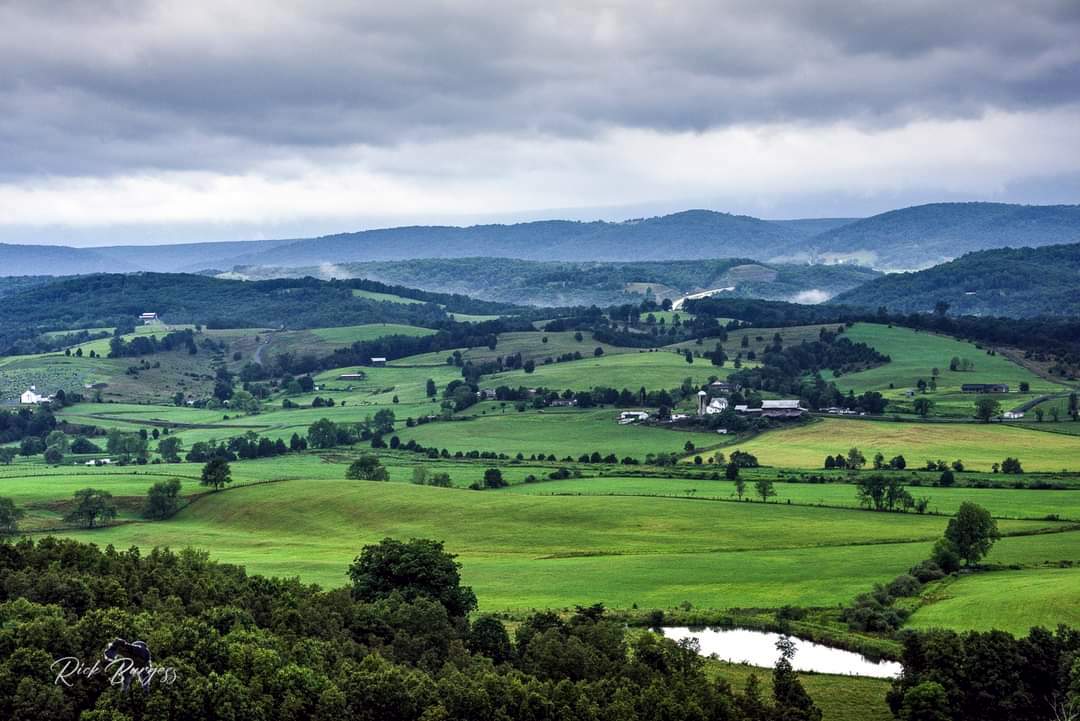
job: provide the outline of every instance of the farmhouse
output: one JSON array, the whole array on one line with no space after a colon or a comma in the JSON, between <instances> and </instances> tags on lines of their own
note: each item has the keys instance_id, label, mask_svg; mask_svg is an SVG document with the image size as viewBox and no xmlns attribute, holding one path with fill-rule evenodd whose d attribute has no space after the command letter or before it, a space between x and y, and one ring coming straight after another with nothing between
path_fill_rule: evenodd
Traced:
<instances>
[{"instance_id":1,"label":"farmhouse","mask_svg":"<svg viewBox=\"0 0 1080 721\"><path fill-rule=\"evenodd\" d=\"M617 418L618 423L623 425L647 420L650 417L648 412L642 411L622 411Z\"/></svg>"},{"instance_id":2,"label":"farmhouse","mask_svg":"<svg viewBox=\"0 0 1080 721\"><path fill-rule=\"evenodd\" d=\"M698 393L697 415L701 416L718 414L727 410L729 404L727 399L723 398L715 398L709 399L707 392L703 390Z\"/></svg>"},{"instance_id":3,"label":"farmhouse","mask_svg":"<svg viewBox=\"0 0 1080 721\"><path fill-rule=\"evenodd\" d=\"M477 397L481 400L493 400L497 399L497 391L494 389L482 389L477 393Z\"/></svg>"},{"instance_id":4,"label":"farmhouse","mask_svg":"<svg viewBox=\"0 0 1080 721\"><path fill-rule=\"evenodd\" d=\"M372 357L370 360L372 366L379 367L384 367L387 362L387 357Z\"/></svg>"},{"instance_id":5,"label":"farmhouse","mask_svg":"<svg viewBox=\"0 0 1080 721\"><path fill-rule=\"evenodd\" d=\"M36 386L31 385L30 389L23 392L20 397L20 403L26 405L38 404L50 400L50 398L37 393Z\"/></svg>"},{"instance_id":6,"label":"farmhouse","mask_svg":"<svg viewBox=\"0 0 1080 721\"><path fill-rule=\"evenodd\" d=\"M962 384L961 388L962 392L969 393L1009 393L1009 385L1001 383L969 383L967 384Z\"/></svg>"},{"instance_id":7,"label":"farmhouse","mask_svg":"<svg viewBox=\"0 0 1080 721\"><path fill-rule=\"evenodd\" d=\"M574 407L578 405L578 400L575 398L571 398L569 399L559 399L551 401L549 404L552 407Z\"/></svg>"},{"instance_id":8,"label":"farmhouse","mask_svg":"<svg viewBox=\"0 0 1080 721\"><path fill-rule=\"evenodd\" d=\"M735 405L735 411L743 414L774 418L799 418L807 411L799 405L800 401L796 399L785 399L781 400L763 400L761 408L751 408L746 405Z\"/></svg>"},{"instance_id":9,"label":"farmhouse","mask_svg":"<svg viewBox=\"0 0 1080 721\"><path fill-rule=\"evenodd\" d=\"M362 381L366 379L366 374L362 372L358 372L354 373L348 373L337 376L339 380L345 380Z\"/></svg>"},{"instance_id":10,"label":"farmhouse","mask_svg":"<svg viewBox=\"0 0 1080 721\"><path fill-rule=\"evenodd\" d=\"M149 324L155 322L159 319L157 312L145 312L139 315L139 319L145 324Z\"/></svg>"},{"instance_id":11,"label":"farmhouse","mask_svg":"<svg viewBox=\"0 0 1080 721\"><path fill-rule=\"evenodd\" d=\"M1024 412L1014 411L1006 411L1003 415L1004 420L1018 420L1024 417Z\"/></svg>"}]
</instances>

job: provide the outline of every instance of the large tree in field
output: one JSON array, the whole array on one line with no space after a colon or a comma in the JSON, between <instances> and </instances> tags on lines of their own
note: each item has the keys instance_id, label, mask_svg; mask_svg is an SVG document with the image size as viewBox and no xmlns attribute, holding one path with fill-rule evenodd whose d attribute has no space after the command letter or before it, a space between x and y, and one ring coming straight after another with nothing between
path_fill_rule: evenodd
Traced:
<instances>
[{"instance_id":1,"label":"large tree in field","mask_svg":"<svg viewBox=\"0 0 1080 721\"><path fill-rule=\"evenodd\" d=\"M76 523L87 528L93 528L98 521L107 521L116 517L117 509L109 492L91 488L85 488L74 493L75 508L63 519L70 523Z\"/></svg>"},{"instance_id":2,"label":"large tree in field","mask_svg":"<svg viewBox=\"0 0 1080 721\"><path fill-rule=\"evenodd\" d=\"M17 507L11 499L7 498L0 498L0 538L12 535L18 532L18 521L26 514L23 510Z\"/></svg>"},{"instance_id":3,"label":"large tree in field","mask_svg":"<svg viewBox=\"0 0 1080 721\"><path fill-rule=\"evenodd\" d=\"M372 454L363 454L351 464L346 471L346 479L354 480L389 481L388 471L381 463L378 457Z\"/></svg>"},{"instance_id":4,"label":"large tree in field","mask_svg":"<svg viewBox=\"0 0 1080 721\"><path fill-rule=\"evenodd\" d=\"M1000 536L996 522L987 510L972 502L963 502L956 515L950 520L944 535L953 546L958 554L968 565L976 563L988 553L993 544Z\"/></svg>"},{"instance_id":5,"label":"large tree in field","mask_svg":"<svg viewBox=\"0 0 1080 721\"><path fill-rule=\"evenodd\" d=\"M996 400L992 398L981 398L975 402L975 416L985 423L989 423L991 419L999 415L1001 407L1000 403Z\"/></svg>"},{"instance_id":6,"label":"large tree in field","mask_svg":"<svg viewBox=\"0 0 1080 721\"><path fill-rule=\"evenodd\" d=\"M158 520L169 518L179 509L179 495L181 488L181 483L179 479L174 478L158 482L152 485L148 492L143 514L147 518Z\"/></svg>"},{"instance_id":7,"label":"large tree in field","mask_svg":"<svg viewBox=\"0 0 1080 721\"><path fill-rule=\"evenodd\" d=\"M756 494L762 497L763 502L767 502L770 497L776 496L773 481L768 479L760 479L755 484Z\"/></svg>"},{"instance_id":8,"label":"large tree in field","mask_svg":"<svg viewBox=\"0 0 1080 721\"><path fill-rule=\"evenodd\" d=\"M396 592L411 601L419 597L427 597L443 605L451 617L465 618L477 605L476 597L471 588L460 584L459 564L454 560L457 556L444 552L442 542L426 539L413 539L407 542L386 538L378 544L365 546L349 568L349 576L352 582L352 595L355 599L369 602L378 600Z\"/></svg>"},{"instance_id":9,"label":"large tree in field","mask_svg":"<svg viewBox=\"0 0 1080 721\"><path fill-rule=\"evenodd\" d=\"M200 484L213 487L215 490L219 490L232 481L230 467L227 461L216 457L205 464L202 470Z\"/></svg>"}]
</instances>

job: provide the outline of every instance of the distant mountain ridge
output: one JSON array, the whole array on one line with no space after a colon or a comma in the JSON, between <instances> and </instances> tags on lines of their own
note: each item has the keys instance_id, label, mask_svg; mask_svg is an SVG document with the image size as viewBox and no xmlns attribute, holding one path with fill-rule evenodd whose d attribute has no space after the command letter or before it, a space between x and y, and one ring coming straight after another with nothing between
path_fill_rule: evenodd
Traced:
<instances>
[{"instance_id":1,"label":"distant mountain ridge","mask_svg":"<svg viewBox=\"0 0 1080 721\"><path fill-rule=\"evenodd\" d=\"M1019 317L1050 316L1080 316L1080 243L1033 248L1008 248L974 252L949 262L916 272L885 275L836 296L831 302L874 308L882 306L893 312L931 312L939 301L947 303L951 314L984 315Z\"/></svg>"},{"instance_id":2,"label":"distant mountain ridge","mask_svg":"<svg viewBox=\"0 0 1080 721\"><path fill-rule=\"evenodd\" d=\"M1027 206L996 203L939 203L895 210L864 219L835 218L787 220L768 220L707 210L689 210L669 215L616 222L549 220L504 225L448 226L414 226L369 230L309 238L145 246L113 246L77 249L57 246L0 245L0 275L81 274L96 272L192 272L210 268L227 269L237 266L309 267L327 264L437 258L492 257L547 261L653 261L736 258L778 262L852 262L879 269L908 270L927 267L969 252L1007 246L1040 246L1080 241L1080 206Z\"/></svg>"}]
</instances>

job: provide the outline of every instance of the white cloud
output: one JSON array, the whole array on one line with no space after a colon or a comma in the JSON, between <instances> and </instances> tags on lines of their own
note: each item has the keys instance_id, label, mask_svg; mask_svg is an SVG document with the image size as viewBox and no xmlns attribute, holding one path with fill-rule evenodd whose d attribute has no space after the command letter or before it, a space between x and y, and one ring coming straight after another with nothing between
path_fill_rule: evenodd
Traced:
<instances>
[{"instance_id":1,"label":"white cloud","mask_svg":"<svg viewBox=\"0 0 1080 721\"><path fill-rule=\"evenodd\" d=\"M204 171L149 171L103 176L33 178L0 184L0 226L102 226L147 223L279 223L307 219L339 219L344 228L370 217L477 217L499 213L527 213L549 208L576 208L713 198L720 209L753 209L773 217L789 198L834 193L874 196L928 188L976 197L992 197L1026 177L1075 171L1075 157L1067 149L1080 147L1080 106L1022 112L995 111L967 119L926 119L895 127L874 129L838 123L827 125L788 124L740 125L696 133L613 127L590 137L493 133L384 146L352 145L334 152L296 153L254 165L243 173Z\"/></svg>"}]
</instances>

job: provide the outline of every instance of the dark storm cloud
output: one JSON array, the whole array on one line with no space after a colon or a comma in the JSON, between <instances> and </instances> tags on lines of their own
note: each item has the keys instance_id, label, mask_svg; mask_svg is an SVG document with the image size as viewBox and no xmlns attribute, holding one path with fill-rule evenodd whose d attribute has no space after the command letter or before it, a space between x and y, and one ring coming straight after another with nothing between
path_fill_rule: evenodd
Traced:
<instances>
[{"instance_id":1,"label":"dark storm cloud","mask_svg":"<svg viewBox=\"0 0 1080 721\"><path fill-rule=\"evenodd\" d=\"M436 3L283 3L45 2L0 2L0 181L45 175L105 175L145 170L240 170L299 152L317 159L350 144L388 145L501 132L586 137L611 127L649 128L664 131L703 130L735 124L852 122L868 127L902 125L914 119L972 117L987 111L1050 108L1080 100L1080 4L1072 0L909 2L774 1L581 3L454 2Z\"/></svg>"}]
</instances>

